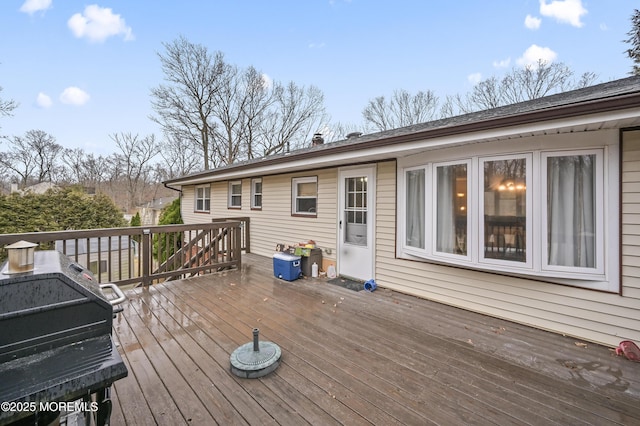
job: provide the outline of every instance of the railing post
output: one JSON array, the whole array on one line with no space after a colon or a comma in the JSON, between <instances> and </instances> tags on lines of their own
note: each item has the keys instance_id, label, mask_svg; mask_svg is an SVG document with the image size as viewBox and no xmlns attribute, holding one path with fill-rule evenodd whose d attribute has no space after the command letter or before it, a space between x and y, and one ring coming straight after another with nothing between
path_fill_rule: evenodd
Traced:
<instances>
[{"instance_id":1,"label":"railing post","mask_svg":"<svg viewBox=\"0 0 640 426\"><path fill-rule=\"evenodd\" d=\"M142 237L142 283L144 287L148 287L151 282L151 259L152 255L151 246L151 231L148 229L144 229Z\"/></svg>"},{"instance_id":2,"label":"railing post","mask_svg":"<svg viewBox=\"0 0 640 426\"><path fill-rule=\"evenodd\" d=\"M251 242L250 233L250 217L246 217L243 222L244 226L244 233L245 251L246 253L250 253L250 240Z\"/></svg>"},{"instance_id":3,"label":"railing post","mask_svg":"<svg viewBox=\"0 0 640 426\"><path fill-rule=\"evenodd\" d=\"M237 269L241 269L242 257L242 235L241 222L234 230L233 235L234 233L234 260L236 261L236 265Z\"/></svg>"}]
</instances>

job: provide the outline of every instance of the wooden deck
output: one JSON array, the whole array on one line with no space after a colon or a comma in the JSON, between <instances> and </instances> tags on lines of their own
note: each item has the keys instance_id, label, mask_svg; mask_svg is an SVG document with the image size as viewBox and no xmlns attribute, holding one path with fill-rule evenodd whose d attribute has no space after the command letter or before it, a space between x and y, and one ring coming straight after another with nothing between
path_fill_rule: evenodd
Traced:
<instances>
[{"instance_id":1,"label":"wooden deck","mask_svg":"<svg viewBox=\"0 0 640 426\"><path fill-rule=\"evenodd\" d=\"M112 424L221 425L245 424L322 425L374 425L547 424L571 425L640 424L640 365L615 356L611 349L412 297L383 289L371 293L357 292L326 283L323 279L286 282L273 278L270 259L247 254L243 259L242 270L203 276L132 291L123 311L114 322L114 338L129 369L129 376L114 384ZM261 339L279 344L283 354L281 366L274 372L260 379L242 379L230 374L229 356L237 347L252 340L252 328L259 327Z\"/></svg>"}]
</instances>

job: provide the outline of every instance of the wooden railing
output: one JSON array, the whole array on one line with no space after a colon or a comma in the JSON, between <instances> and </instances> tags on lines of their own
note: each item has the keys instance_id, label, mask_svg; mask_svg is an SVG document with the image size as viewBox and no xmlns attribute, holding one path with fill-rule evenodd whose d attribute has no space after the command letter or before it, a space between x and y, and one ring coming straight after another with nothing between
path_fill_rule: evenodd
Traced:
<instances>
[{"instance_id":1,"label":"wooden railing","mask_svg":"<svg viewBox=\"0 0 640 426\"><path fill-rule=\"evenodd\" d=\"M16 234L0 234L0 260L4 261L6 257L5 246L21 240L37 243L40 250L58 250L92 272L99 283L110 282L119 285L149 285L156 282L182 278L229 268L239 268L241 264L241 252L247 249L249 222L248 217L241 220L231 219L219 219L210 223L183 225L171 225L50 232L39 232Z\"/></svg>"}]
</instances>

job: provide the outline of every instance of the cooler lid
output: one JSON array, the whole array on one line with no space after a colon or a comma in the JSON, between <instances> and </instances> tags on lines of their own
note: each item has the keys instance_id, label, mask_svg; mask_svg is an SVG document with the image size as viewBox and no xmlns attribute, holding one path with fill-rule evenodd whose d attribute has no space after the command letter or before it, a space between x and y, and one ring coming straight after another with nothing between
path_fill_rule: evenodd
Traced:
<instances>
[{"instance_id":1,"label":"cooler lid","mask_svg":"<svg viewBox=\"0 0 640 426\"><path fill-rule=\"evenodd\" d=\"M299 256L294 255L286 253L279 252L281 253L275 253L273 256L274 259L282 260L287 261L294 261L299 260L302 258Z\"/></svg>"}]
</instances>

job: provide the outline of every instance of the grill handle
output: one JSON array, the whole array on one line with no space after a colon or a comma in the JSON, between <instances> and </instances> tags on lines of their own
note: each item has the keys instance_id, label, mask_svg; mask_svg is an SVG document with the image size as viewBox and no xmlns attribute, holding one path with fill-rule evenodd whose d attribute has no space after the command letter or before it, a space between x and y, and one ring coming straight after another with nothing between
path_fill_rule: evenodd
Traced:
<instances>
[{"instance_id":1,"label":"grill handle","mask_svg":"<svg viewBox=\"0 0 640 426\"><path fill-rule=\"evenodd\" d=\"M102 283L104 284L100 284L100 288L103 289L108 288L116 294L116 298L112 299L109 300L112 306L115 306L120 304L126 300L126 296L125 295L122 291L116 284L110 283Z\"/></svg>"}]
</instances>

